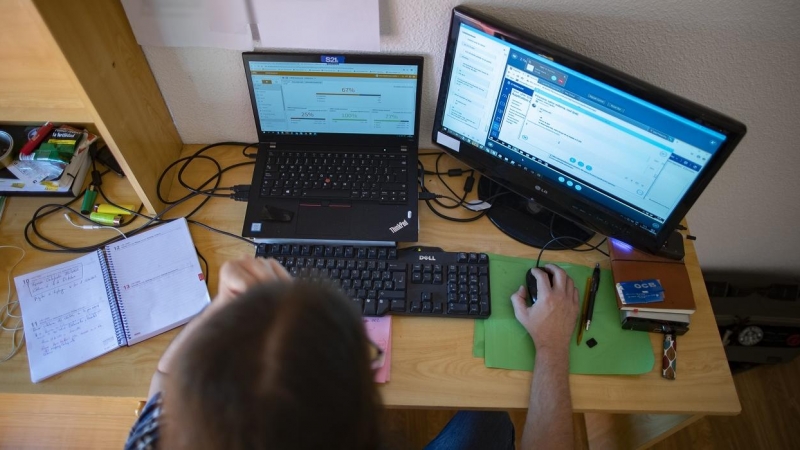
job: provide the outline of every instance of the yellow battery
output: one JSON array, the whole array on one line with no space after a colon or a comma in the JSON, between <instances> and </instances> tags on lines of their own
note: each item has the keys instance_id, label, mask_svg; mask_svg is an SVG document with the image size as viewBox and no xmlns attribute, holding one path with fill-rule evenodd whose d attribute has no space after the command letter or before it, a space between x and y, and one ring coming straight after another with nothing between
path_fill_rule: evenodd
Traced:
<instances>
[{"instance_id":1,"label":"yellow battery","mask_svg":"<svg viewBox=\"0 0 800 450\"><path fill-rule=\"evenodd\" d=\"M134 205L119 205L121 208L108 204L97 204L93 206L94 212L106 214L119 215L131 215L132 213L124 209L126 209L135 211Z\"/></svg>"},{"instance_id":2,"label":"yellow battery","mask_svg":"<svg viewBox=\"0 0 800 450\"><path fill-rule=\"evenodd\" d=\"M104 225L111 226L117 226L121 224L122 220L122 216L120 215L107 214L103 213L94 212L89 215L90 220Z\"/></svg>"}]
</instances>

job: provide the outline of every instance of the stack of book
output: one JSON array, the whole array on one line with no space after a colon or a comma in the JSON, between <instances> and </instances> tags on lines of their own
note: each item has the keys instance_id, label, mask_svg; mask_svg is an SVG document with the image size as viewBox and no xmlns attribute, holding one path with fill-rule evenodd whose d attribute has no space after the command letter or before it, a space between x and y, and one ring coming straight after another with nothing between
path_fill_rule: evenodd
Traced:
<instances>
[{"instance_id":1,"label":"stack of book","mask_svg":"<svg viewBox=\"0 0 800 450\"><path fill-rule=\"evenodd\" d=\"M619 241L611 240L609 246L612 262L612 270L615 284L623 286L617 290L617 300L622 327L626 329L661 333L671 332L677 335L685 334L689 329L690 318L696 309L688 273L683 262L657 257L634 249ZM635 284L639 284L640 288L636 291ZM654 282L654 286L649 285Z\"/></svg>"}]
</instances>

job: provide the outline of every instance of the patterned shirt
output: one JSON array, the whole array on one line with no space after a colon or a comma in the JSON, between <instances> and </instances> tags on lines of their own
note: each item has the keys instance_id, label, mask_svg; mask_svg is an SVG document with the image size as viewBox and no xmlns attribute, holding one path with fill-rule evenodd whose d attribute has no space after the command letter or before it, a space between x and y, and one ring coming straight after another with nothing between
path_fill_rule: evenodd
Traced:
<instances>
[{"instance_id":1,"label":"patterned shirt","mask_svg":"<svg viewBox=\"0 0 800 450\"><path fill-rule=\"evenodd\" d=\"M156 450L159 446L159 418L162 412L162 396L160 392L149 399L132 428L124 448L126 450Z\"/></svg>"}]
</instances>

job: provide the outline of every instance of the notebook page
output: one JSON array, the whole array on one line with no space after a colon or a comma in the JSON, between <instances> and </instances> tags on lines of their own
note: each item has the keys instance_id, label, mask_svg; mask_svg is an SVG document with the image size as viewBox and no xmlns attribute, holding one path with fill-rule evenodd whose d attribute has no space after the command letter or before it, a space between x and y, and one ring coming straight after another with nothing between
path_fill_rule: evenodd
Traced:
<instances>
[{"instance_id":1,"label":"notebook page","mask_svg":"<svg viewBox=\"0 0 800 450\"><path fill-rule=\"evenodd\" d=\"M211 301L193 244L186 220L181 218L106 247L106 252L118 295L118 300L125 325L129 345L137 343L187 322L204 308Z\"/></svg>"},{"instance_id":2,"label":"notebook page","mask_svg":"<svg viewBox=\"0 0 800 450\"><path fill-rule=\"evenodd\" d=\"M77 259L14 278L21 308L32 381L35 383L104 354L119 347L113 319L98 253L91 253Z\"/></svg>"}]
</instances>

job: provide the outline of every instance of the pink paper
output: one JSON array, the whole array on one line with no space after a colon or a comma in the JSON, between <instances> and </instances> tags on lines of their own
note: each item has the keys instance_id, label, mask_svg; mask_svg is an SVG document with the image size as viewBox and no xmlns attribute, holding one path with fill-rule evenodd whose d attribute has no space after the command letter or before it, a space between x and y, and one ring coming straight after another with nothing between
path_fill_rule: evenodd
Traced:
<instances>
[{"instance_id":1,"label":"pink paper","mask_svg":"<svg viewBox=\"0 0 800 450\"><path fill-rule=\"evenodd\" d=\"M380 383L387 383L390 379L391 355L391 316L386 316L382 317L364 317L363 320L369 339L384 351L384 362L382 366L375 371L375 382Z\"/></svg>"}]
</instances>

